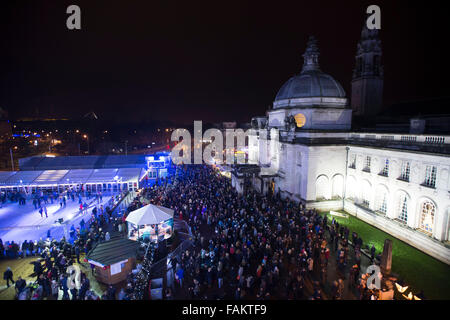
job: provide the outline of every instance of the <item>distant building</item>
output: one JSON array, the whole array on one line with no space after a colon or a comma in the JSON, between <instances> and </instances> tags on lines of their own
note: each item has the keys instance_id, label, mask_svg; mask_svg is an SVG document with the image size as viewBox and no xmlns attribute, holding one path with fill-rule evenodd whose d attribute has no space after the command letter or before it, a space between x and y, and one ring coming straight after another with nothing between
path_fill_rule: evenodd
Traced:
<instances>
[{"instance_id":1,"label":"distant building","mask_svg":"<svg viewBox=\"0 0 450 320\"><path fill-rule=\"evenodd\" d=\"M12 136L12 130L11 123L8 121L10 120L0 120L0 138L6 139Z\"/></svg>"},{"instance_id":2,"label":"distant building","mask_svg":"<svg viewBox=\"0 0 450 320\"><path fill-rule=\"evenodd\" d=\"M8 119L8 112L2 108L0 106L0 139L6 139L12 136L12 130L10 121Z\"/></svg>"}]
</instances>

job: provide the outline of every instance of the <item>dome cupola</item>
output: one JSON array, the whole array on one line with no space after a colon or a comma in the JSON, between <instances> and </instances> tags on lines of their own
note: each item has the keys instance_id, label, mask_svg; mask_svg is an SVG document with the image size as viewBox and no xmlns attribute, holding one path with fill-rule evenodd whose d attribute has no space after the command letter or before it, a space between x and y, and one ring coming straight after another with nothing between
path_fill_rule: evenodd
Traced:
<instances>
[{"instance_id":1,"label":"dome cupola","mask_svg":"<svg viewBox=\"0 0 450 320\"><path fill-rule=\"evenodd\" d=\"M310 106L340 106L345 107L347 100L345 97L345 92L340 84L334 78L320 70L319 61L319 57L320 53L317 45L317 41L312 35L308 41L306 50L303 55L304 63L300 74L291 77L281 88L278 92L273 105L274 109L287 107Z\"/></svg>"}]
</instances>

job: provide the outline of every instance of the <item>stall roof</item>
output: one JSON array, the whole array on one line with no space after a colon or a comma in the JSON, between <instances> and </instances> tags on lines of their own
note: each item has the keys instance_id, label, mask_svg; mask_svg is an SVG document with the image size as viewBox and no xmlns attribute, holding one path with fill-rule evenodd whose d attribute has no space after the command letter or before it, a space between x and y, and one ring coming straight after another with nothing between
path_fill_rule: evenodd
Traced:
<instances>
[{"instance_id":1,"label":"stall roof","mask_svg":"<svg viewBox=\"0 0 450 320\"><path fill-rule=\"evenodd\" d=\"M40 185L57 184L66 176L69 171L70 170L47 170L42 172L33 182L33 184Z\"/></svg>"},{"instance_id":2,"label":"stall roof","mask_svg":"<svg viewBox=\"0 0 450 320\"><path fill-rule=\"evenodd\" d=\"M139 242L127 239L128 238L113 238L108 241L101 242L96 244L92 250L88 253L86 258L88 259L106 266L122 261L129 258L136 257L137 250L139 246Z\"/></svg>"}]
</instances>

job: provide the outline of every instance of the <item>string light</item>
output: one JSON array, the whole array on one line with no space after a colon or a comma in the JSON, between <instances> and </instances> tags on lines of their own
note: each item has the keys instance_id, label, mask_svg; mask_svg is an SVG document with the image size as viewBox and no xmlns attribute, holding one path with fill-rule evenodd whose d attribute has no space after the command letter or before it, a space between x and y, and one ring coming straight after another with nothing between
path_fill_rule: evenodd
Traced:
<instances>
[{"instance_id":1,"label":"string light","mask_svg":"<svg viewBox=\"0 0 450 320\"><path fill-rule=\"evenodd\" d=\"M401 284L395 283L395 285L397 289L400 293L404 293L408 288L408 286L403 286L399 285Z\"/></svg>"},{"instance_id":2,"label":"string light","mask_svg":"<svg viewBox=\"0 0 450 320\"><path fill-rule=\"evenodd\" d=\"M146 252L143 259L142 267L136 277L136 282L135 289L133 295L134 300L142 300L144 296L145 289L147 288L148 282L150 275L151 268L153 261L155 251L155 247L152 242L147 245Z\"/></svg>"}]
</instances>

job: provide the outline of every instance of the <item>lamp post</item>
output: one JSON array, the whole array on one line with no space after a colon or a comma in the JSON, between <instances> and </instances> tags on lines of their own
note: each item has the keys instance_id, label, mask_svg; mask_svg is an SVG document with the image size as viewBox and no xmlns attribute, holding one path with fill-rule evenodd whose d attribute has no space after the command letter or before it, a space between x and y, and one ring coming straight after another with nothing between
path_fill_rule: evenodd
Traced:
<instances>
[{"instance_id":1,"label":"lamp post","mask_svg":"<svg viewBox=\"0 0 450 320\"><path fill-rule=\"evenodd\" d=\"M14 171L14 163L12 150L10 147L10 153L11 161L12 171Z\"/></svg>"},{"instance_id":2,"label":"lamp post","mask_svg":"<svg viewBox=\"0 0 450 320\"><path fill-rule=\"evenodd\" d=\"M117 188L117 192L119 192L119 182L121 182L122 178L116 175L114 178L115 183L116 181Z\"/></svg>"},{"instance_id":3,"label":"lamp post","mask_svg":"<svg viewBox=\"0 0 450 320\"><path fill-rule=\"evenodd\" d=\"M90 154L89 147L89 136L86 134L84 134L83 137L84 138L87 140L88 154Z\"/></svg>"},{"instance_id":4,"label":"lamp post","mask_svg":"<svg viewBox=\"0 0 450 320\"><path fill-rule=\"evenodd\" d=\"M347 181L348 167L348 163L349 147L346 147L346 165L345 169L344 184L344 190L342 199L343 211L345 208L345 199L346 195Z\"/></svg>"}]
</instances>

